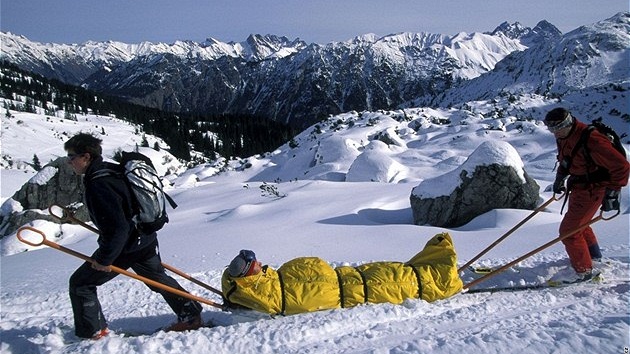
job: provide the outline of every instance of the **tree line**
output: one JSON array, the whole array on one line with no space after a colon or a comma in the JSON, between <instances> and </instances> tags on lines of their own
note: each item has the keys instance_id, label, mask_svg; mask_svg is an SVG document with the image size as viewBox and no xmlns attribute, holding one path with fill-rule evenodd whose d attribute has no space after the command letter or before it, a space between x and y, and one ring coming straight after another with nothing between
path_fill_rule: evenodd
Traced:
<instances>
[{"instance_id":1,"label":"tree line","mask_svg":"<svg viewBox=\"0 0 630 354\"><path fill-rule=\"evenodd\" d=\"M14 101L8 109L35 113L40 109L48 115L53 115L61 109L66 115L81 114L114 115L118 118L140 125L145 132L162 138L170 147L170 153L185 161L191 161L191 150L199 152L209 159L215 159L217 154L226 158L250 156L274 150L291 139L297 132L289 126L260 116L241 114L221 114L206 115L168 112L127 102L120 98L95 92L78 86L69 85L55 79L49 79L37 74L20 69L15 65L5 61L0 61L0 96Z\"/></svg>"}]
</instances>

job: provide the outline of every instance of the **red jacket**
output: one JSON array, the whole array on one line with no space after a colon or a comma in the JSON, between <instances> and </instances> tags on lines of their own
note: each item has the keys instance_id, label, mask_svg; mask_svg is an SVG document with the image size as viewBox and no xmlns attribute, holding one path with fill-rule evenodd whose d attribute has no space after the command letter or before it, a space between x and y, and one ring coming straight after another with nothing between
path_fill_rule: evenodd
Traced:
<instances>
[{"instance_id":1,"label":"red jacket","mask_svg":"<svg viewBox=\"0 0 630 354\"><path fill-rule=\"evenodd\" d=\"M572 157L573 150L580 139L584 130L587 129L587 125L581 122L576 120L570 134L565 138L561 139L557 139L559 168L558 172L565 175L569 175L579 184L583 184L587 175L592 176L590 186L597 187L604 187L619 191L623 186L627 185L630 171L630 165L624 156L618 151L613 146L607 137L595 130L592 131L586 142L593 163L589 163L583 148L578 148L576 154ZM571 163L568 172L562 162L566 159L570 159ZM602 168L608 171L608 175L600 173ZM604 180L600 176L605 176Z\"/></svg>"}]
</instances>

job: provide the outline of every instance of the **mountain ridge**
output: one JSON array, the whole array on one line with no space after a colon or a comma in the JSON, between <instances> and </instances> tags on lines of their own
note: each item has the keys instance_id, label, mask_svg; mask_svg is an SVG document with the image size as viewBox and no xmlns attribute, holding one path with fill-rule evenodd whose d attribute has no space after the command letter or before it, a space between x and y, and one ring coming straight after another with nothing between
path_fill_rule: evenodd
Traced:
<instances>
[{"instance_id":1,"label":"mountain ridge","mask_svg":"<svg viewBox=\"0 0 630 354\"><path fill-rule=\"evenodd\" d=\"M619 68L623 68L628 13L621 13L592 25L582 26L564 35L554 26L543 19L533 28L504 22L491 32L459 33L452 36L422 32L418 33L405 32L381 37L368 33L345 41L319 45L272 35L250 35L245 41L224 43L210 37L203 42L177 41L172 44L142 42L137 45L125 45L118 42L87 42L82 46L42 44L38 46L22 37L2 33L3 59L47 77L57 75L62 80L80 80L80 84L93 90L121 97L131 102L174 112L211 113L242 113L259 115L300 128L304 128L329 116L353 110L395 109L420 105L445 105L461 103L470 100L487 99L501 92L533 92L556 95L609 81L623 82L629 78L621 69L602 78L605 66L617 61ZM565 60L550 66L543 64L550 59L560 60L563 52L580 47L574 44L589 38L585 33L603 38L589 48L581 48L581 63ZM556 70L558 65L570 66L575 70L583 70L585 78L578 82L568 81L569 74ZM609 62L595 60L593 56L609 58ZM74 47L76 60L70 60Z\"/></svg>"}]
</instances>

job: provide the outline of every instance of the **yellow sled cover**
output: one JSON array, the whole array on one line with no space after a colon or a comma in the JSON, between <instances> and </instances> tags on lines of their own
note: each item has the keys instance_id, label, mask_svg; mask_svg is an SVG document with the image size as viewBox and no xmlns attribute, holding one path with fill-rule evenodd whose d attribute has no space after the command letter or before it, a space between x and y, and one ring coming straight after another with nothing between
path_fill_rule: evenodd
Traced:
<instances>
[{"instance_id":1,"label":"yellow sled cover","mask_svg":"<svg viewBox=\"0 0 630 354\"><path fill-rule=\"evenodd\" d=\"M382 303L386 302L398 304L409 298L420 298L429 302L449 297L461 291L463 285L457 271L457 261L451 237L448 233L440 233L429 240L424 249L407 262L380 262L370 263L355 267L344 266L333 269L327 262L315 257L306 257L294 259L282 265L277 271L267 266L258 274L245 277L231 277L226 269L222 278L222 291L227 304L240 306L270 314L294 314L342 307L346 308L365 303Z\"/></svg>"}]
</instances>

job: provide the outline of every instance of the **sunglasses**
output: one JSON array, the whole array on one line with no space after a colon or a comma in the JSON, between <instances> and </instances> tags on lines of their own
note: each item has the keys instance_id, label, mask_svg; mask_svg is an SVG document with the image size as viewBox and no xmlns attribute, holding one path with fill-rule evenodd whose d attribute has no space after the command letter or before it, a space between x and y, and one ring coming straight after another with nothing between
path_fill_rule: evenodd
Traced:
<instances>
[{"instance_id":1,"label":"sunglasses","mask_svg":"<svg viewBox=\"0 0 630 354\"><path fill-rule=\"evenodd\" d=\"M82 153L69 153L68 152L67 157L70 161L73 161L78 157L84 154Z\"/></svg>"}]
</instances>

